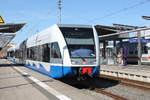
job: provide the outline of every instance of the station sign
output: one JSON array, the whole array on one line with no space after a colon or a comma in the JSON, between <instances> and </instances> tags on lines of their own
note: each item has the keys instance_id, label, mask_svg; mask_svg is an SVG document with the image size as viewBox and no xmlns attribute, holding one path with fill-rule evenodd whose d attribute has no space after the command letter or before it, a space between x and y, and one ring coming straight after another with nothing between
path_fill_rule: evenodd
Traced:
<instances>
[{"instance_id":1,"label":"station sign","mask_svg":"<svg viewBox=\"0 0 150 100\"><path fill-rule=\"evenodd\" d=\"M3 24L4 22L3 18L0 16L0 24Z\"/></svg>"},{"instance_id":2,"label":"station sign","mask_svg":"<svg viewBox=\"0 0 150 100\"><path fill-rule=\"evenodd\" d=\"M150 39L140 39L140 42L143 43L150 43ZM138 43L138 39L129 39L129 43Z\"/></svg>"}]
</instances>

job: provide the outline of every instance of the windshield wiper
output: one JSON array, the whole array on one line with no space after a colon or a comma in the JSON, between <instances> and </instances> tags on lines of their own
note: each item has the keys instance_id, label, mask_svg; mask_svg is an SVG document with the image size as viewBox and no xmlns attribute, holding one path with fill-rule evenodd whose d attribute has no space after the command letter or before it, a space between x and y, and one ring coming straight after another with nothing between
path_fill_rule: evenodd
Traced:
<instances>
[{"instance_id":1,"label":"windshield wiper","mask_svg":"<svg viewBox=\"0 0 150 100\"><path fill-rule=\"evenodd\" d=\"M75 53L83 60L81 61L86 61L84 57L80 56L76 51Z\"/></svg>"}]
</instances>

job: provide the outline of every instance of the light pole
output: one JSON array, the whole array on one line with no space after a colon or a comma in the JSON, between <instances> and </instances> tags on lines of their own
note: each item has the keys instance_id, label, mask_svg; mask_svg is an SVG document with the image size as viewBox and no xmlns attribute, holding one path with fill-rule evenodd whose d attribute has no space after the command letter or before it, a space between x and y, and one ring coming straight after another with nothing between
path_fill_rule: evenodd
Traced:
<instances>
[{"instance_id":1,"label":"light pole","mask_svg":"<svg viewBox=\"0 0 150 100\"><path fill-rule=\"evenodd\" d=\"M57 17L57 23L60 24L61 24L61 16L62 12L61 14L62 6L62 0L58 0L58 5L57 3L58 7L57 15L58 19Z\"/></svg>"}]
</instances>

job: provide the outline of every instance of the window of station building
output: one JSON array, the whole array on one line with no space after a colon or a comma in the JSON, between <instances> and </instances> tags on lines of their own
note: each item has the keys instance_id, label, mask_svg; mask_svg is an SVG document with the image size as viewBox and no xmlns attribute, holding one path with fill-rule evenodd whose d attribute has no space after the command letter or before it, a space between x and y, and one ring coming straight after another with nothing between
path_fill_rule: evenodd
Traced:
<instances>
[{"instance_id":1,"label":"window of station building","mask_svg":"<svg viewBox=\"0 0 150 100\"><path fill-rule=\"evenodd\" d=\"M61 58L61 55L58 43L56 42L52 43L51 44L51 58Z\"/></svg>"}]
</instances>

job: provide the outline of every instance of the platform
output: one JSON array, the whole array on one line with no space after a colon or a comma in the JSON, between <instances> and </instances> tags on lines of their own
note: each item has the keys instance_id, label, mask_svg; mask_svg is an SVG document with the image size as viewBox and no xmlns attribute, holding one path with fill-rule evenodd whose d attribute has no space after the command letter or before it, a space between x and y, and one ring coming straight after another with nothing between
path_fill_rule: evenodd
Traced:
<instances>
[{"instance_id":1,"label":"platform","mask_svg":"<svg viewBox=\"0 0 150 100\"><path fill-rule=\"evenodd\" d=\"M116 77L125 78L133 80L141 81L150 83L150 66L144 65L138 66L140 65L128 65L124 66L120 65L101 65L101 72L99 73L106 75L114 76Z\"/></svg>"},{"instance_id":2,"label":"platform","mask_svg":"<svg viewBox=\"0 0 150 100\"><path fill-rule=\"evenodd\" d=\"M27 68L22 66L16 66L11 64L10 65L8 61L4 59L0 59L0 100L97 100L97 99L93 97L83 93L79 90L66 84L59 81L46 76L38 73Z\"/></svg>"}]
</instances>

